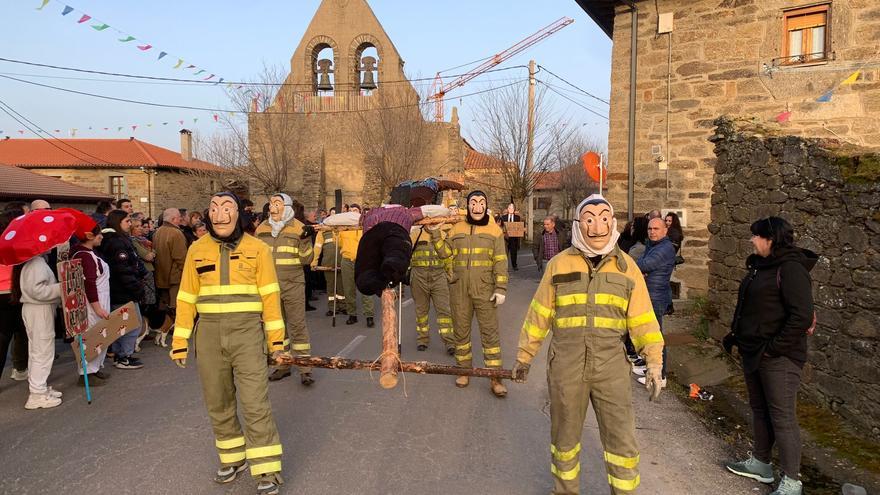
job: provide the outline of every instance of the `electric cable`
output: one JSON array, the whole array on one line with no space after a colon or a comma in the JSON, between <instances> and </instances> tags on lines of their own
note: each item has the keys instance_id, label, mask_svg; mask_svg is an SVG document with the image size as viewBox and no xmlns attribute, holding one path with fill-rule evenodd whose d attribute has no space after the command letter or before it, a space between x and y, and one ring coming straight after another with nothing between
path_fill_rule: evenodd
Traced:
<instances>
[{"instance_id":1,"label":"electric cable","mask_svg":"<svg viewBox=\"0 0 880 495\"><path fill-rule=\"evenodd\" d=\"M554 73L542 65L537 65L542 69L546 70L551 75L572 87L588 96L608 105L610 105L609 101L596 96L589 92L577 86L558 75Z\"/></svg>"},{"instance_id":2,"label":"electric cable","mask_svg":"<svg viewBox=\"0 0 880 495\"><path fill-rule=\"evenodd\" d=\"M574 104L606 120L610 119L606 116L601 114L587 107L583 104L575 100L560 92L553 88L543 81L535 79L536 81L542 84L546 87L552 92Z\"/></svg>"}]
</instances>

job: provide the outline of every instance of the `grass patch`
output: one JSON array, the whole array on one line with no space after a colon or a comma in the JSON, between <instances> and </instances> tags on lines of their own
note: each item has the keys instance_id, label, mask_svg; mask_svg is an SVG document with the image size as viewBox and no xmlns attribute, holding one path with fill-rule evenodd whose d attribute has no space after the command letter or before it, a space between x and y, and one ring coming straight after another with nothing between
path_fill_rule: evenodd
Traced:
<instances>
[{"instance_id":1,"label":"grass patch","mask_svg":"<svg viewBox=\"0 0 880 495\"><path fill-rule=\"evenodd\" d=\"M880 181L880 154L871 153L859 155L851 156L840 155L834 156L832 160L840 169L842 175L846 182L857 184L870 184Z\"/></svg>"},{"instance_id":2,"label":"grass patch","mask_svg":"<svg viewBox=\"0 0 880 495\"><path fill-rule=\"evenodd\" d=\"M718 319L719 315L717 307L704 296L697 296L692 299L692 315L697 318L697 321L691 334L700 341L707 341L710 337L710 323Z\"/></svg>"},{"instance_id":3,"label":"grass patch","mask_svg":"<svg viewBox=\"0 0 880 495\"><path fill-rule=\"evenodd\" d=\"M880 445L871 441L866 435L857 435L848 430L840 418L826 408L816 404L812 401L801 398L798 402L798 420L802 427L810 433L818 444L824 447L833 448L837 454L864 469L876 474L880 474Z\"/></svg>"}]
</instances>

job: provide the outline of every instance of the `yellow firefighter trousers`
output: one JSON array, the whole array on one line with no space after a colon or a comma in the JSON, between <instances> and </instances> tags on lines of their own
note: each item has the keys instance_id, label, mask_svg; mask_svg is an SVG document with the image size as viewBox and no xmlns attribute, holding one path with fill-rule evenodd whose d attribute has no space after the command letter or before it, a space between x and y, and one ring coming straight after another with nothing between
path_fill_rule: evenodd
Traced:
<instances>
[{"instance_id":1,"label":"yellow firefighter trousers","mask_svg":"<svg viewBox=\"0 0 880 495\"><path fill-rule=\"evenodd\" d=\"M305 308L305 281L287 281L281 283L281 298L283 318L286 326L288 345L286 346L294 356L311 356L311 351L309 333L306 325ZM311 368L299 367L300 373L306 373L311 372ZM295 267L301 270L300 266Z\"/></svg>"},{"instance_id":2,"label":"yellow firefighter trousers","mask_svg":"<svg viewBox=\"0 0 880 495\"><path fill-rule=\"evenodd\" d=\"M501 351L496 308L493 302L485 298L472 297L468 290L469 282L466 277L460 277L457 281L449 285L450 300L453 317L456 363L462 367L473 367L473 359L471 337L472 320L475 314L479 326L485 368L502 368Z\"/></svg>"},{"instance_id":3,"label":"yellow firefighter trousers","mask_svg":"<svg viewBox=\"0 0 880 495\"><path fill-rule=\"evenodd\" d=\"M548 352L548 380L550 399L551 431L551 470L554 480L554 495L579 494L579 457L584 422L588 407L592 402L597 419L609 482L612 494L633 494L639 483L638 467L639 455L634 435L635 423L631 400L630 367L621 344L617 352L608 357L608 353L600 353L589 335L576 331L562 337L564 330L554 332ZM602 359L597 354L604 354Z\"/></svg>"},{"instance_id":4,"label":"yellow firefighter trousers","mask_svg":"<svg viewBox=\"0 0 880 495\"><path fill-rule=\"evenodd\" d=\"M345 295L345 302L347 306L347 314L350 316L357 316L357 295L360 294L362 302L364 315L366 317L374 317L374 297L362 294L357 290L355 282L355 262L346 258L342 258L341 263L344 293Z\"/></svg>"},{"instance_id":5,"label":"yellow firefighter trousers","mask_svg":"<svg viewBox=\"0 0 880 495\"><path fill-rule=\"evenodd\" d=\"M267 350L264 331L258 315L229 313L225 314L202 314L195 333L196 361L201 381L205 403L212 424L221 465L228 466L241 464L245 459L249 462L252 476L256 477L281 471L281 444L272 413L268 395ZM240 402L244 421L244 435L237 412L237 401Z\"/></svg>"},{"instance_id":6,"label":"yellow firefighter trousers","mask_svg":"<svg viewBox=\"0 0 880 495\"><path fill-rule=\"evenodd\" d=\"M430 340L429 329L430 331L429 312L431 301L434 305L440 336L447 348L453 348L455 341L453 336L452 319L450 311L449 287L445 270L441 268L412 268L411 273L411 291L415 306L417 322L417 337L419 345L428 345Z\"/></svg>"}]
</instances>

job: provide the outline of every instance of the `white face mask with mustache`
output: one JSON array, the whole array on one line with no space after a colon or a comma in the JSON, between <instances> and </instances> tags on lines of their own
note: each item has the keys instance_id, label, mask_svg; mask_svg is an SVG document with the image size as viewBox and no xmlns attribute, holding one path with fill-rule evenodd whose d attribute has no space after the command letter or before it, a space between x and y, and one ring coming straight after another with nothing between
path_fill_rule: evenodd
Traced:
<instances>
[{"instance_id":1,"label":"white face mask with mustache","mask_svg":"<svg viewBox=\"0 0 880 495\"><path fill-rule=\"evenodd\" d=\"M616 220L613 213L613 207L600 195L594 194L582 201L577 207L578 217L578 224L572 228L572 245L588 257L603 256L611 252L616 245L619 237ZM602 201L596 204L595 201Z\"/></svg>"}]
</instances>

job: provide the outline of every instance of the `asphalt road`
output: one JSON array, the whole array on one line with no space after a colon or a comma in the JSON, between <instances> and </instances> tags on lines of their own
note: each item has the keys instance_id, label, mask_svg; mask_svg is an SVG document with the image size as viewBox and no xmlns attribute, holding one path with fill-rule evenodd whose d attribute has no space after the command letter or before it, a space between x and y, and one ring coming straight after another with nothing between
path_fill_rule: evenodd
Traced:
<instances>
[{"instance_id":1,"label":"asphalt road","mask_svg":"<svg viewBox=\"0 0 880 495\"><path fill-rule=\"evenodd\" d=\"M473 380L467 389L456 389L453 377L405 375L395 390L380 389L377 375L356 371L315 370L316 383L309 389L301 386L297 375L270 385L271 402L284 447L284 494L547 494L551 489L548 400L544 367L546 344L525 385L510 384L507 399L492 397L486 380ZM210 481L218 462L195 368L177 369L168 359L166 350L145 342L140 356L147 366L141 370L111 370L109 384L94 390L94 402L87 406L82 388L77 388L73 357L67 349L56 362L49 383L64 394L64 404L51 410L26 411L23 407L27 397L27 382L11 382L6 368L0 381L0 494L240 494L253 493L255 485L248 476L222 487ZM641 494L767 493L766 488L725 473L720 465L730 454L721 441L711 436L670 393L649 404L645 391L634 381L634 406L637 411L637 436L641 449ZM349 358L376 359L381 346L379 326L368 330L363 317L358 325L346 326L341 318L332 329L321 300L318 311L307 313L314 355L337 355L345 349ZM520 272L512 272L511 289L500 314L504 366L512 366L519 329L539 278L527 255L522 257ZM595 420L591 413L584 428L581 477L583 493L609 493ZM427 352L416 352L414 305L404 304L403 358L451 364L433 328L433 343Z\"/></svg>"}]
</instances>

